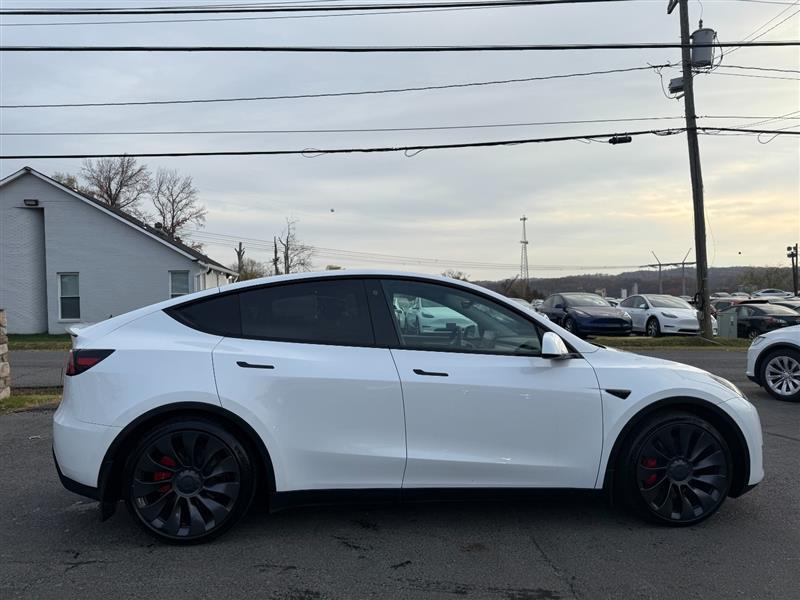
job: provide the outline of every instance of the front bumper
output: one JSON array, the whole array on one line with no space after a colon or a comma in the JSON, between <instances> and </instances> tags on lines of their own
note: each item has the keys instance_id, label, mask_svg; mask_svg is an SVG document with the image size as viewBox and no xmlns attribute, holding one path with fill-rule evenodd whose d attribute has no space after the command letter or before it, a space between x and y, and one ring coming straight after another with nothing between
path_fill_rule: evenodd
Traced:
<instances>
[{"instance_id":1,"label":"front bumper","mask_svg":"<svg viewBox=\"0 0 800 600\"><path fill-rule=\"evenodd\" d=\"M579 333L591 335L614 336L626 336L631 334L633 325L629 322L607 323L599 323L591 321L576 321L576 326Z\"/></svg>"}]
</instances>

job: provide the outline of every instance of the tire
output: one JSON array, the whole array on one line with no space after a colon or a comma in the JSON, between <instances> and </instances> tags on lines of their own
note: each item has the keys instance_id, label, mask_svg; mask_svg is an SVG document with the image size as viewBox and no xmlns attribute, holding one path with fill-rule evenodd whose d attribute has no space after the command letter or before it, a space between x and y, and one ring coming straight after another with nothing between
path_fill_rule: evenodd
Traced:
<instances>
[{"instance_id":1,"label":"tire","mask_svg":"<svg viewBox=\"0 0 800 600\"><path fill-rule=\"evenodd\" d=\"M661 335L660 325L658 319L652 316L647 322L645 328L645 332L648 337L656 338Z\"/></svg>"},{"instance_id":2,"label":"tire","mask_svg":"<svg viewBox=\"0 0 800 600\"><path fill-rule=\"evenodd\" d=\"M563 322L563 326L566 330L574 335L579 335L578 329L576 324L574 320L570 317L566 317Z\"/></svg>"},{"instance_id":3,"label":"tire","mask_svg":"<svg viewBox=\"0 0 800 600\"><path fill-rule=\"evenodd\" d=\"M747 339L751 341L752 341L761 334L758 331L754 329L750 329L747 334Z\"/></svg>"},{"instance_id":4,"label":"tire","mask_svg":"<svg viewBox=\"0 0 800 600\"><path fill-rule=\"evenodd\" d=\"M724 501L730 488L732 465L730 450L723 436L707 421L690 413L678 412L663 412L647 419L631 433L621 453L617 467L616 488L625 505L649 520L671 526L689 526L707 519L717 511Z\"/></svg>"},{"instance_id":5,"label":"tire","mask_svg":"<svg viewBox=\"0 0 800 600\"><path fill-rule=\"evenodd\" d=\"M175 544L195 544L210 541L228 530L245 514L251 503L257 486L253 460L248 449L233 433L209 420L193 417L185 419L176 419L157 426L145 433L126 461L123 495L129 511L137 523L146 531L162 541Z\"/></svg>"},{"instance_id":6,"label":"tire","mask_svg":"<svg viewBox=\"0 0 800 600\"><path fill-rule=\"evenodd\" d=\"M800 402L800 351L785 348L771 351L762 359L759 373L761 384L768 393L776 399L791 402Z\"/></svg>"}]
</instances>

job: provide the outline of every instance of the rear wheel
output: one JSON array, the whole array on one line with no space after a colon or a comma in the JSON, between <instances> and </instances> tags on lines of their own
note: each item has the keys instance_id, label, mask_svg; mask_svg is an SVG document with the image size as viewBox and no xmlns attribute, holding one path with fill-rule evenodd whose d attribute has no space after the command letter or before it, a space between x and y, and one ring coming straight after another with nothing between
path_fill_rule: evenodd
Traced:
<instances>
[{"instance_id":1,"label":"rear wheel","mask_svg":"<svg viewBox=\"0 0 800 600\"><path fill-rule=\"evenodd\" d=\"M636 430L621 454L617 485L626 504L652 520L674 526L684 526L697 523L709 517L720 507L727 495L730 485L732 464L728 446L721 434L708 422L692 414L673 412L661 414L649 419Z\"/></svg>"},{"instance_id":2,"label":"rear wheel","mask_svg":"<svg viewBox=\"0 0 800 600\"><path fill-rule=\"evenodd\" d=\"M648 321L646 325L646 334L650 337L659 337L661 332L660 329L660 325L658 319L652 316Z\"/></svg>"},{"instance_id":3,"label":"rear wheel","mask_svg":"<svg viewBox=\"0 0 800 600\"><path fill-rule=\"evenodd\" d=\"M792 350L787 348L771 351L762 361L760 379L766 390L776 399L793 402L800 402L800 351Z\"/></svg>"},{"instance_id":4,"label":"rear wheel","mask_svg":"<svg viewBox=\"0 0 800 600\"><path fill-rule=\"evenodd\" d=\"M127 506L137 522L147 531L162 540L173 543L198 543L210 540L227 530L245 513L252 499L255 488L255 477L250 456L245 446L229 431L210 421L196 418L169 422L149 431L128 458L125 475L125 498Z\"/></svg>"},{"instance_id":5,"label":"rear wheel","mask_svg":"<svg viewBox=\"0 0 800 600\"><path fill-rule=\"evenodd\" d=\"M747 337L751 342L753 340L760 335L758 331L754 329L750 329L748 332Z\"/></svg>"}]
</instances>

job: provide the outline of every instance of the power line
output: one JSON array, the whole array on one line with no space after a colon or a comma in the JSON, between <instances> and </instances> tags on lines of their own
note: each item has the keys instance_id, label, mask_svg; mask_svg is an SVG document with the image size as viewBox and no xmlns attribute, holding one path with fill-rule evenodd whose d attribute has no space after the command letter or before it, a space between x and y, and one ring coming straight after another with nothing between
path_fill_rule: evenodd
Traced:
<instances>
[{"instance_id":1,"label":"power line","mask_svg":"<svg viewBox=\"0 0 800 600\"><path fill-rule=\"evenodd\" d=\"M520 266L510 263L500 263L485 261L432 258L387 254L364 251L357 251L315 246L307 246L317 254L325 256L355 260L401 264L414 264L430 266L462 266L471 268L486 269L495 268L509 270L517 270ZM269 240L210 232L203 230L194 230L185 234L204 243L217 244L227 246L231 243L240 241L252 248L268 251L272 249L274 243ZM638 265L551 265L531 265L534 269L549 270L568 270L617 269L638 268Z\"/></svg>"},{"instance_id":2,"label":"power line","mask_svg":"<svg viewBox=\"0 0 800 600\"><path fill-rule=\"evenodd\" d=\"M620 134L617 133L605 133L552 137L515 139L439 144L341 148L332 148L326 149L308 148L301 150L250 150L163 152L70 154L32 155L0 155L0 160L70 159L120 158L124 157L143 158L166 157L239 156L257 156L300 155L309 158L330 154L338 154L406 152L418 153L427 150L435 150L469 148L482 148L568 141L610 139ZM755 134L800 135L800 132L716 127L698 127L697 132L704 133L740 132ZM686 128L628 131L624 135L629 137L647 135L669 136L685 132Z\"/></svg>"},{"instance_id":3,"label":"power line","mask_svg":"<svg viewBox=\"0 0 800 600\"><path fill-rule=\"evenodd\" d=\"M796 69L791 69L771 68L751 66L731 65L727 65L723 64L718 66L714 68L745 70L751 70L772 72L789 73L800 73L800 70Z\"/></svg>"},{"instance_id":4,"label":"power line","mask_svg":"<svg viewBox=\"0 0 800 600\"><path fill-rule=\"evenodd\" d=\"M725 73L713 72L712 75L717 76L728 76L748 78L765 79L779 80L800 81L800 77L777 76L773 75L763 75L740 73Z\"/></svg>"},{"instance_id":5,"label":"power line","mask_svg":"<svg viewBox=\"0 0 800 600\"><path fill-rule=\"evenodd\" d=\"M416 132L484 129L585 124L635 122L669 120L683 120L684 116L656 116L654 117L640 117L526 122L429 126L403 127L356 128L298 129L269 129L260 130L248 129L226 130L172 130L150 131L64 131L57 132L49 131L0 131L0 136L147 136L156 135L160 136L177 135L250 135L273 134L320 134L343 133ZM763 119L767 122L784 119L800 119L800 118L786 115L771 117L759 116L707 115L696 117L700 119L731 119L735 120L750 119Z\"/></svg>"},{"instance_id":6,"label":"power line","mask_svg":"<svg viewBox=\"0 0 800 600\"><path fill-rule=\"evenodd\" d=\"M267 6L199 8L168 7L164 8L112 8L100 9L96 8L40 9L8 9L0 10L0 15L11 16L52 16L97 15L105 16L116 15L188 14L218 14L249 13L346 11L373 11L424 8L487 7L506 6L510 7L573 4L615 3L637 1L635 0L493 0L489 1L477 0L478 1L422 2L375 4L364 4L304 6L300 5Z\"/></svg>"},{"instance_id":7,"label":"power line","mask_svg":"<svg viewBox=\"0 0 800 600\"><path fill-rule=\"evenodd\" d=\"M444 84L439 85L415 86L396 88L301 94L296 94L265 96L254 96L219 98L160 100L113 102L57 103L0 105L0 109L42 108L89 107L118 106L133 106L156 105L263 101L318 98L399 93L487 86L503 85L528 82L621 73L648 70L655 68L675 66L675 62L665 64L603 70L506 79Z\"/></svg>"},{"instance_id":8,"label":"power line","mask_svg":"<svg viewBox=\"0 0 800 600\"><path fill-rule=\"evenodd\" d=\"M420 9L387 11L351 12L338 13L326 12L315 14L299 14L245 17L219 17L207 18L132 20L100 21L34 22L12 23L0 23L0 27L69 26L121 25L142 24L230 22L301 19L349 18L363 16L377 16L405 14L457 12L477 10L514 8L511 6L488 6L482 7L445 8L439 9Z\"/></svg>"},{"instance_id":9,"label":"power line","mask_svg":"<svg viewBox=\"0 0 800 600\"><path fill-rule=\"evenodd\" d=\"M744 37L744 40L750 40L750 41L758 39L775 29L793 17L800 13L800 9L786 17L771 27L756 35L755 34L788 11L800 4L800 1L795 1L793 4L783 9L776 15L758 27L749 34ZM728 52L729 55L740 49L740 47L735 47Z\"/></svg>"},{"instance_id":10,"label":"power line","mask_svg":"<svg viewBox=\"0 0 800 600\"><path fill-rule=\"evenodd\" d=\"M66 52L70 53L111 52L137 53L142 52L162 52L173 53L180 52L197 53L220 52L249 53L253 52L290 53L427 53L452 52L560 51L658 49L672 49L710 47L777 47L800 46L800 41L796 40L786 41L758 41L719 43L721 42L684 44L671 42L661 43L607 43L585 44L490 45L440 46L0 46L0 52Z\"/></svg>"}]
</instances>

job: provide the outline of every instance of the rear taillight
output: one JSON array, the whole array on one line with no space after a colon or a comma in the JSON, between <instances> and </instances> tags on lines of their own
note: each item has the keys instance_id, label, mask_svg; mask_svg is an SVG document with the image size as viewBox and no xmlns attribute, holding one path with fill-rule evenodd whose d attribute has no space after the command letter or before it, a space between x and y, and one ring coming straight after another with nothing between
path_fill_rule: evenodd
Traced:
<instances>
[{"instance_id":1,"label":"rear taillight","mask_svg":"<svg viewBox=\"0 0 800 600\"><path fill-rule=\"evenodd\" d=\"M100 362L114 352L114 350L93 350L88 349L84 350L71 350L68 357L65 373L68 376L72 376L77 375L86 371Z\"/></svg>"}]
</instances>

